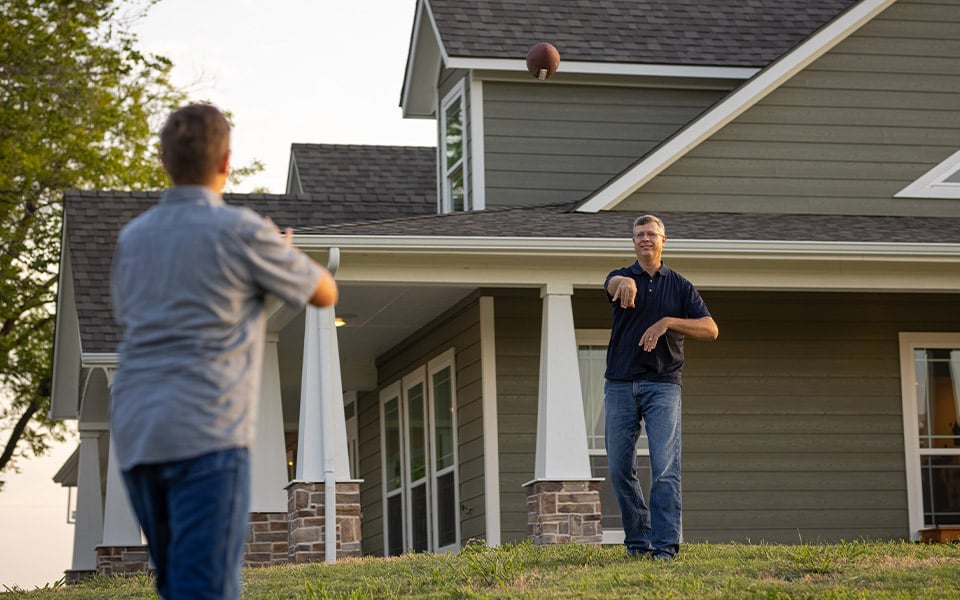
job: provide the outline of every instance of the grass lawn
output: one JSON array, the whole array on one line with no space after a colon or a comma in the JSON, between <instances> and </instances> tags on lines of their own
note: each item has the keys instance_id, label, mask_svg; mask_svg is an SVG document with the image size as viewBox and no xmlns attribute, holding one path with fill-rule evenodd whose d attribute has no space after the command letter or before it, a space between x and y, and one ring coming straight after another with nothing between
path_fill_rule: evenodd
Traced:
<instances>
[{"instance_id":1,"label":"grass lawn","mask_svg":"<svg viewBox=\"0 0 960 600\"><path fill-rule=\"evenodd\" d=\"M473 545L456 554L420 554L386 559L373 557L340 561L334 565L314 564L244 570L244 599L464 598L531 598L752 599L940 599L960 598L960 545L899 542L849 542L829 545L805 544L799 545L685 544L675 562L628 558L621 547L593 547L574 545L540 547L524 544L493 548ZM96 578L74 586L60 586L30 591L5 589L0 598L56 599L155 598L150 577L139 576L127 578Z\"/></svg>"}]
</instances>

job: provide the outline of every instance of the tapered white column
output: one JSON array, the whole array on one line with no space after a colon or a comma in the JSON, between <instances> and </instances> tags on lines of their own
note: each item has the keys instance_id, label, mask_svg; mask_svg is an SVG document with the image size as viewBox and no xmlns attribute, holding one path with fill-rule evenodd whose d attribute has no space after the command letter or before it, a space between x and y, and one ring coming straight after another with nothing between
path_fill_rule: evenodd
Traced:
<instances>
[{"instance_id":1,"label":"tapered white column","mask_svg":"<svg viewBox=\"0 0 960 600\"><path fill-rule=\"evenodd\" d=\"M285 488L288 482L279 367L278 333L267 333L263 356L263 366L255 443L251 449L251 473L252 481L251 512L285 512L287 508L287 494Z\"/></svg>"},{"instance_id":2,"label":"tapered white column","mask_svg":"<svg viewBox=\"0 0 960 600\"><path fill-rule=\"evenodd\" d=\"M541 342L535 480L569 481L591 479L574 322L572 307L572 285L550 284L542 291L543 304Z\"/></svg>"},{"instance_id":3,"label":"tapered white column","mask_svg":"<svg viewBox=\"0 0 960 600\"><path fill-rule=\"evenodd\" d=\"M296 478L301 481L323 482L325 470L332 467L336 481L349 481L350 477L338 346L336 337L334 308L307 307L306 312L301 388L299 431ZM323 443L326 435L328 444ZM325 447L328 451L325 457Z\"/></svg>"},{"instance_id":4,"label":"tapered white column","mask_svg":"<svg viewBox=\"0 0 960 600\"><path fill-rule=\"evenodd\" d=\"M141 531L124 484L113 444L111 439L108 457L108 468L102 546L137 546L142 544Z\"/></svg>"},{"instance_id":5,"label":"tapered white column","mask_svg":"<svg viewBox=\"0 0 960 600\"><path fill-rule=\"evenodd\" d=\"M77 571L92 571L97 569L97 560L96 547L101 544L103 532L103 504L101 490L101 482L99 452L99 431L85 431L81 430L78 467L77 502L72 563L71 569Z\"/></svg>"}]
</instances>

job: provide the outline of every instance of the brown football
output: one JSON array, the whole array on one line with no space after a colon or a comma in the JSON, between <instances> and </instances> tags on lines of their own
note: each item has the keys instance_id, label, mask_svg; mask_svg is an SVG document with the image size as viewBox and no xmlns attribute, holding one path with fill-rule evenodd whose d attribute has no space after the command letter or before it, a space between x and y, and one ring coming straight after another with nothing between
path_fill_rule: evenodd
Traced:
<instances>
[{"instance_id":1,"label":"brown football","mask_svg":"<svg viewBox=\"0 0 960 600\"><path fill-rule=\"evenodd\" d=\"M526 57L526 65L531 75L540 80L545 80L555 73L559 66L560 60L560 55L555 46L548 42L539 42L530 48Z\"/></svg>"}]
</instances>

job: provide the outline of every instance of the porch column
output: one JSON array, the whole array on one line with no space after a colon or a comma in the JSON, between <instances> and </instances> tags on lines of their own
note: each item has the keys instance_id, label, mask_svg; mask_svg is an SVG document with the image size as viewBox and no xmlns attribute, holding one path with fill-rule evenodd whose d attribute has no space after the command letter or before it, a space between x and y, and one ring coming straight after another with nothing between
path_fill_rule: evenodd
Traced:
<instances>
[{"instance_id":1,"label":"porch column","mask_svg":"<svg viewBox=\"0 0 960 600\"><path fill-rule=\"evenodd\" d=\"M305 324L296 480L288 484L289 560L296 563L325 561L333 563L338 556L360 556L360 519L359 482L350 479L339 355L335 327L335 309L307 307ZM326 527L328 517L333 517L335 525L331 530Z\"/></svg>"},{"instance_id":2,"label":"porch column","mask_svg":"<svg viewBox=\"0 0 960 600\"><path fill-rule=\"evenodd\" d=\"M72 562L70 570L66 572L67 583L73 583L96 573L97 563L96 547L101 543L103 532L103 503L100 482L99 438L102 432L94 430L81 430L78 465L77 502Z\"/></svg>"},{"instance_id":3,"label":"porch column","mask_svg":"<svg viewBox=\"0 0 960 600\"><path fill-rule=\"evenodd\" d=\"M602 536L599 491L600 480L592 477L589 460L572 305L573 288L571 283L550 283L542 292L543 303L541 337L536 458L534 479L527 484L528 533L537 545L570 542L599 544Z\"/></svg>"},{"instance_id":4,"label":"porch column","mask_svg":"<svg viewBox=\"0 0 960 600\"><path fill-rule=\"evenodd\" d=\"M251 452L251 504L250 525L244 554L246 566L269 566L287 562L288 546L287 497L285 488L288 481L282 405L278 345L280 336L276 333L266 333L256 435Z\"/></svg>"},{"instance_id":5,"label":"porch column","mask_svg":"<svg viewBox=\"0 0 960 600\"><path fill-rule=\"evenodd\" d=\"M130 502L122 477L114 446L111 438L109 446L103 532L102 544L96 547L98 575L106 576L145 573L149 571L149 555L147 547L142 540L140 527Z\"/></svg>"}]
</instances>

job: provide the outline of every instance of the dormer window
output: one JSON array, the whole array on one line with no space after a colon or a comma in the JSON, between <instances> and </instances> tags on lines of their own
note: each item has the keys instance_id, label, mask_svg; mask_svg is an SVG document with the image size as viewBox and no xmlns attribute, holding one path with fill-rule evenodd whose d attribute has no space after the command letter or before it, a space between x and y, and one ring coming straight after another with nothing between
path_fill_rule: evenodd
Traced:
<instances>
[{"instance_id":1,"label":"dormer window","mask_svg":"<svg viewBox=\"0 0 960 600\"><path fill-rule=\"evenodd\" d=\"M465 135L464 86L462 80L444 99L442 104L440 130L442 139L439 147L441 154L439 162L442 179L440 205L440 213L458 212L470 210L470 200L467 191L466 155L467 149Z\"/></svg>"}]
</instances>

